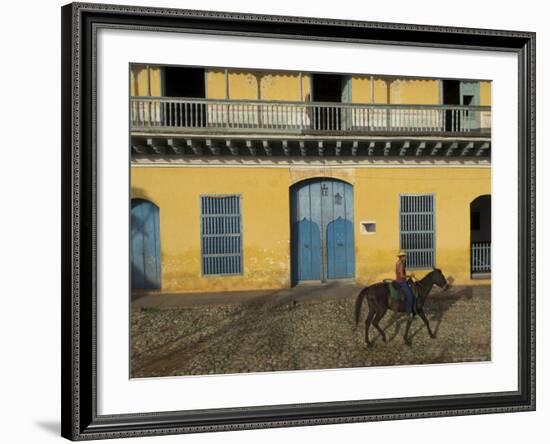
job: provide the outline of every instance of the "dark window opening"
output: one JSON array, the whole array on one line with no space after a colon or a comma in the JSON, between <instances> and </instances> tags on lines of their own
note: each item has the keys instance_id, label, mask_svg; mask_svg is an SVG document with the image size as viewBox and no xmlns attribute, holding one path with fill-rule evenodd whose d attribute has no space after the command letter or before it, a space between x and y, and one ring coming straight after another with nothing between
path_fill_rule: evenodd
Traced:
<instances>
[{"instance_id":1,"label":"dark window opening","mask_svg":"<svg viewBox=\"0 0 550 444\"><path fill-rule=\"evenodd\" d=\"M334 74L312 74L312 94L314 102L328 102L341 103L345 76ZM337 131L341 129L341 107L326 105L316 106L312 109L312 128L316 130Z\"/></svg>"},{"instance_id":2,"label":"dark window opening","mask_svg":"<svg viewBox=\"0 0 550 444\"><path fill-rule=\"evenodd\" d=\"M470 217L471 239L472 242L491 242L491 195L482 195L473 200L470 205Z\"/></svg>"},{"instance_id":3,"label":"dark window opening","mask_svg":"<svg viewBox=\"0 0 550 444\"><path fill-rule=\"evenodd\" d=\"M478 211L472 211L471 214L471 230L473 230L477 231L481 229L481 213Z\"/></svg>"},{"instance_id":4,"label":"dark window opening","mask_svg":"<svg viewBox=\"0 0 550 444\"><path fill-rule=\"evenodd\" d=\"M470 219L471 263L471 272L473 276L479 273L491 273L491 195L482 195L473 200L470 205Z\"/></svg>"},{"instance_id":5,"label":"dark window opening","mask_svg":"<svg viewBox=\"0 0 550 444\"><path fill-rule=\"evenodd\" d=\"M205 81L205 70L201 68L173 67L164 67L164 77L163 81L165 97L189 98L194 99L204 99L206 94ZM194 101L178 101L176 102L166 102L162 104L162 112L167 126L192 127L205 127L207 124L207 119L206 104Z\"/></svg>"},{"instance_id":6,"label":"dark window opening","mask_svg":"<svg viewBox=\"0 0 550 444\"><path fill-rule=\"evenodd\" d=\"M460 105L460 81L456 80L443 80L443 105Z\"/></svg>"},{"instance_id":7,"label":"dark window opening","mask_svg":"<svg viewBox=\"0 0 550 444\"><path fill-rule=\"evenodd\" d=\"M473 105L474 100L474 96L472 95L463 95L462 102L463 100L463 105Z\"/></svg>"},{"instance_id":8,"label":"dark window opening","mask_svg":"<svg viewBox=\"0 0 550 444\"><path fill-rule=\"evenodd\" d=\"M174 67L164 67L164 96L171 97L205 98L205 73L204 69L200 68Z\"/></svg>"},{"instance_id":9,"label":"dark window opening","mask_svg":"<svg viewBox=\"0 0 550 444\"><path fill-rule=\"evenodd\" d=\"M376 233L376 223L374 222L362 222L363 226L366 233Z\"/></svg>"},{"instance_id":10,"label":"dark window opening","mask_svg":"<svg viewBox=\"0 0 550 444\"><path fill-rule=\"evenodd\" d=\"M461 102L460 97L460 81L454 80L442 80L443 92L443 105L460 105ZM445 131L449 131L457 132L460 128L460 113L454 110L445 110Z\"/></svg>"},{"instance_id":11,"label":"dark window opening","mask_svg":"<svg viewBox=\"0 0 550 444\"><path fill-rule=\"evenodd\" d=\"M343 89L344 76L335 74L312 74L313 92L313 100L317 102L341 102Z\"/></svg>"}]
</instances>

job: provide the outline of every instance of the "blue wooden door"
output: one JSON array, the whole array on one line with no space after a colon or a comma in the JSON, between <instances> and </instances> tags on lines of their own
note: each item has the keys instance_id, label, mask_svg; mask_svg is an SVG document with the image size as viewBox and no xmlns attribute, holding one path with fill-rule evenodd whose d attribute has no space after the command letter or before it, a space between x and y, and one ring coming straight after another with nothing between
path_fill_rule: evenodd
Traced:
<instances>
[{"instance_id":1,"label":"blue wooden door","mask_svg":"<svg viewBox=\"0 0 550 444\"><path fill-rule=\"evenodd\" d=\"M327 275L328 279L335 279L350 278L354 276L355 263L354 258L354 247L353 224L348 220L339 217L330 223L327 228Z\"/></svg>"},{"instance_id":2,"label":"blue wooden door","mask_svg":"<svg viewBox=\"0 0 550 444\"><path fill-rule=\"evenodd\" d=\"M296 250L298 267L297 272L297 281L321 280L321 247L320 232L318 224L304 217L303 219L295 222Z\"/></svg>"},{"instance_id":3,"label":"blue wooden door","mask_svg":"<svg viewBox=\"0 0 550 444\"><path fill-rule=\"evenodd\" d=\"M131 207L131 273L132 289L161 289L160 247L159 222L159 210L156 205L148 201L141 199L133 199Z\"/></svg>"},{"instance_id":4,"label":"blue wooden door","mask_svg":"<svg viewBox=\"0 0 550 444\"><path fill-rule=\"evenodd\" d=\"M353 222L353 189L351 185L341 181L332 179L314 179L298 183L291 190L292 235L292 244L291 248L293 277L295 283L303 281L350 278L354 276L355 264Z\"/></svg>"},{"instance_id":5,"label":"blue wooden door","mask_svg":"<svg viewBox=\"0 0 550 444\"><path fill-rule=\"evenodd\" d=\"M303 182L293 188L291 194L292 228L292 259L293 281L298 282L303 281L322 280L321 263L321 218L320 195L320 188L309 182Z\"/></svg>"},{"instance_id":6,"label":"blue wooden door","mask_svg":"<svg viewBox=\"0 0 550 444\"><path fill-rule=\"evenodd\" d=\"M355 268L354 240L353 223L353 189L350 184L340 181L331 180L321 182L322 195L323 217L324 225L326 232L326 266L327 270L326 275L326 279L335 279L350 278L354 276Z\"/></svg>"}]
</instances>

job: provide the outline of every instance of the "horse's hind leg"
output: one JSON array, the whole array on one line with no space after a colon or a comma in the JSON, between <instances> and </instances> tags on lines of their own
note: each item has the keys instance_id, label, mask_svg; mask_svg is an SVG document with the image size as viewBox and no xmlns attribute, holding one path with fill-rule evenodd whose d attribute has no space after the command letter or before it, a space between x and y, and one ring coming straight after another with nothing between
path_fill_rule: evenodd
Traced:
<instances>
[{"instance_id":1,"label":"horse's hind leg","mask_svg":"<svg viewBox=\"0 0 550 444\"><path fill-rule=\"evenodd\" d=\"M369 338L369 328L373 319L375 315L373 308L369 306L369 309L367 317L365 321L365 341L368 347L371 347L372 345Z\"/></svg>"},{"instance_id":2,"label":"horse's hind leg","mask_svg":"<svg viewBox=\"0 0 550 444\"><path fill-rule=\"evenodd\" d=\"M382 337L382 341L386 342L386 337L385 333L381 327L379 325L380 320L383 318L386 313L387 309L383 308L381 311L377 311L372 323L379 332Z\"/></svg>"},{"instance_id":3,"label":"horse's hind leg","mask_svg":"<svg viewBox=\"0 0 550 444\"><path fill-rule=\"evenodd\" d=\"M435 338L435 334L432 331L430 327L429 322L424 311L422 310L421 309L418 313L418 314L421 318L426 326L428 331L431 338Z\"/></svg>"}]
</instances>

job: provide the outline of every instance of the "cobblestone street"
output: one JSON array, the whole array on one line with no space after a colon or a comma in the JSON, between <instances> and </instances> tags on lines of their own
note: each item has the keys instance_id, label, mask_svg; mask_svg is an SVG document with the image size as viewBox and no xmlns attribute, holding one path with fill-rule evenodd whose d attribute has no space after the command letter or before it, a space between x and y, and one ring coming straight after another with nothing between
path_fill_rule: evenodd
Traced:
<instances>
[{"instance_id":1,"label":"cobblestone street","mask_svg":"<svg viewBox=\"0 0 550 444\"><path fill-rule=\"evenodd\" d=\"M436 339L430 338L421 320L417 316L411 327L412 346L404 345L403 338L406 316L389 311L381 322L389 341L384 344L375 329L371 327L370 334L375 346L367 348L364 342L365 303L359 326L355 328L354 315L355 298L361 288L349 284L332 292L322 288L324 297L315 297L315 292L322 291L317 287L287 290L282 292L259 292L234 298L227 292L222 300L209 299L208 295L194 295L188 298L175 296L147 296L133 300L131 324L131 376L135 378L147 377L336 368L476 361L490 360L490 286L456 287L446 292L434 289L427 300L426 309L431 326L436 333Z\"/></svg>"}]
</instances>

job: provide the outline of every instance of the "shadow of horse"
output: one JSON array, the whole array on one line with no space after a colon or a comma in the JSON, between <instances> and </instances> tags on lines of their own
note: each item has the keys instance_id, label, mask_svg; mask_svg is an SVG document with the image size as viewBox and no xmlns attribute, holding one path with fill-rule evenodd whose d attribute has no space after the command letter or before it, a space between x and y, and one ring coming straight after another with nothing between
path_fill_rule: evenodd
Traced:
<instances>
[{"instance_id":1,"label":"shadow of horse","mask_svg":"<svg viewBox=\"0 0 550 444\"><path fill-rule=\"evenodd\" d=\"M458 302L463 299L470 300L473 296L473 287L464 287L454 291L440 292L433 295L429 300L428 304L424 306L425 311L432 325L434 325L433 332L437 336L439 330L445 314ZM407 315L404 313L394 312L388 320L382 330L387 331L394 326L392 333L388 337L388 342L396 338L400 330L407 324ZM422 323L416 323L415 329L411 329L409 336L412 340L421 330L426 329ZM372 340L374 342L379 340L381 336L377 336Z\"/></svg>"}]
</instances>

